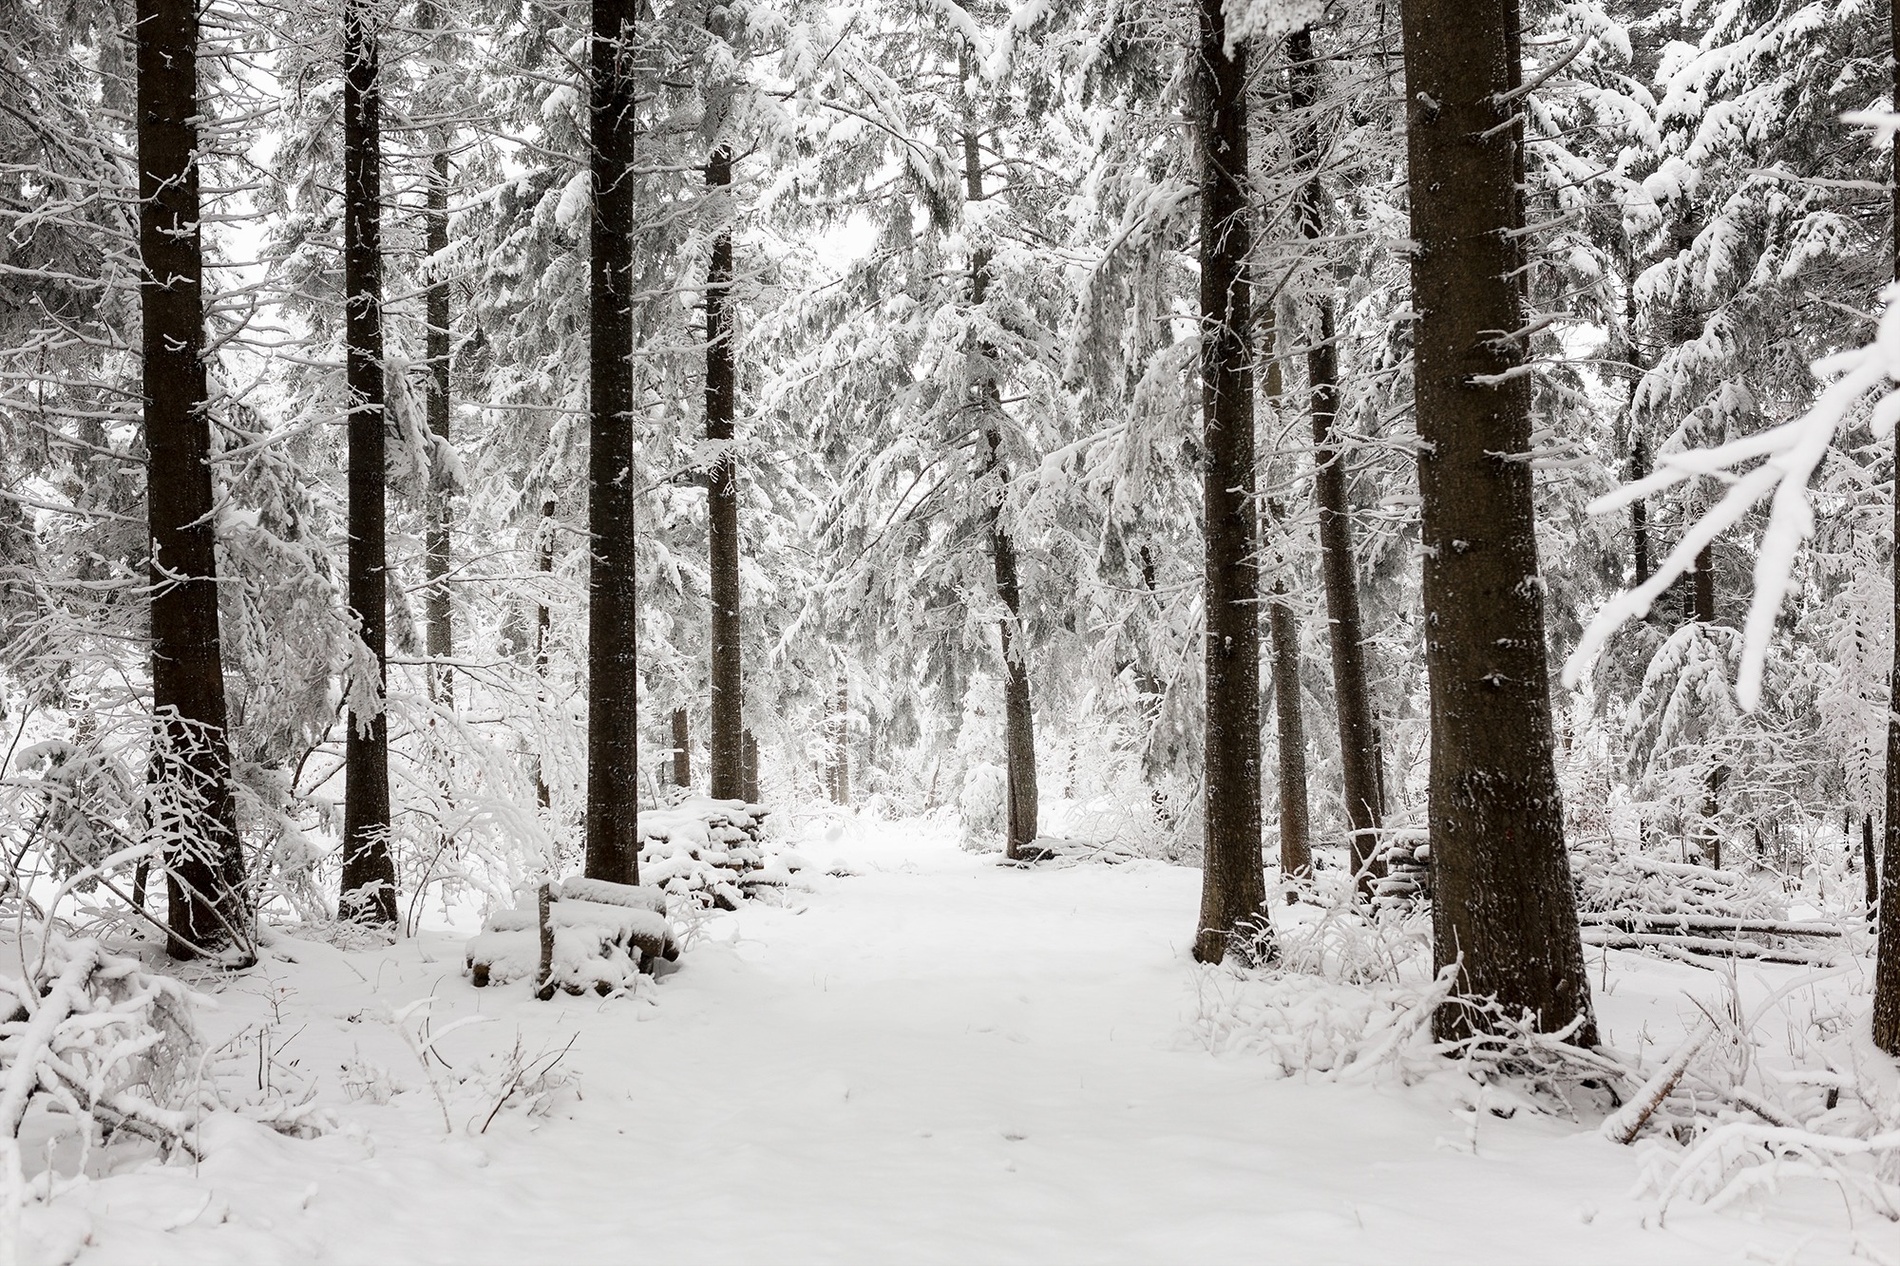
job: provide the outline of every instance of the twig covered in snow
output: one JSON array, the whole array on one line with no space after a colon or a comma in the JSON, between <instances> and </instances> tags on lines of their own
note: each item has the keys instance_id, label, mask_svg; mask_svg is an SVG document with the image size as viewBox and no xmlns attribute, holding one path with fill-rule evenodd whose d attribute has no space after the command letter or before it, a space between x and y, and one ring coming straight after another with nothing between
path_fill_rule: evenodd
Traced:
<instances>
[{"instance_id":1,"label":"twig covered in snow","mask_svg":"<svg viewBox=\"0 0 1900 1266\"><path fill-rule=\"evenodd\" d=\"M1693 1057L1715 1033L1714 1022L1704 1019L1678 1047L1672 1056L1644 1084L1637 1094L1603 1122L1601 1131L1605 1137L1620 1144L1630 1144L1683 1078Z\"/></svg>"},{"instance_id":2,"label":"twig covered in snow","mask_svg":"<svg viewBox=\"0 0 1900 1266\"><path fill-rule=\"evenodd\" d=\"M1729 491L1690 527L1647 581L1610 599L1595 615L1564 668L1564 684L1573 687L1611 635L1627 620L1644 616L1656 599L1692 568L1697 555L1762 499L1771 499L1770 515L1754 568L1755 591L1744 627L1744 643L1736 686L1737 702L1747 711L1759 703L1765 656L1774 621L1788 588L1795 554L1814 529L1814 515L1808 492L1809 480L1859 403L1872 392L1884 393L1873 412L1876 436L1886 434L1900 415L1900 399L1888 385L1900 377L1900 286L1889 286L1882 296L1887 304L1872 344L1816 361L1813 372L1833 379L1808 411L1788 423L1714 447L1657 456L1652 474L1591 502L1590 511L1601 515L1690 479L1705 476L1729 481ZM1738 474L1741 465L1760 458L1760 464Z\"/></svg>"}]
</instances>

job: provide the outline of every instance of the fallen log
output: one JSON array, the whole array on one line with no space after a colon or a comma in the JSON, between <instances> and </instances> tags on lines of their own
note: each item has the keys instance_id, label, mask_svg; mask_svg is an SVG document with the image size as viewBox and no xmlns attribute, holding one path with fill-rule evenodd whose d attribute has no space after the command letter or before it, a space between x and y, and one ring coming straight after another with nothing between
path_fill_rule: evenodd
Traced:
<instances>
[{"instance_id":1,"label":"fallen log","mask_svg":"<svg viewBox=\"0 0 1900 1266\"><path fill-rule=\"evenodd\" d=\"M1790 948L1773 948L1746 941L1681 934L1628 932L1587 925L1583 930L1584 943L1595 947L1637 949L1650 948L1715 957L1741 958L1758 961L1810 966L1830 965L1834 960L1828 956Z\"/></svg>"},{"instance_id":2,"label":"fallen log","mask_svg":"<svg viewBox=\"0 0 1900 1266\"><path fill-rule=\"evenodd\" d=\"M1613 911L1609 912L1585 912L1579 916L1584 926L1606 926L1634 933L1671 928L1686 932L1733 932L1795 937L1839 938L1843 935L1842 929L1832 924L1798 922L1781 920L1678 913L1653 913L1641 911Z\"/></svg>"}]
</instances>

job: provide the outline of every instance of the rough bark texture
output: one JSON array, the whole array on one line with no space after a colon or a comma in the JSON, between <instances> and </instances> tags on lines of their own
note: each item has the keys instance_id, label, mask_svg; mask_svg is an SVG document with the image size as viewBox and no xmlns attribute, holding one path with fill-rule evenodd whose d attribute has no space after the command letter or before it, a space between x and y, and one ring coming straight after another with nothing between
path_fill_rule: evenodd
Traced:
<instances>
[{"instance_id":1,"label":"rough bark texture","mask_svg":"<svg viewBox=\"0 0 1900 1266\"><path fill-rule=\"evenodd\" d=\"M728 446L709 474L710 673L709 764L710 794L716 798L740 798L743 784L743 699L740 630L739 539L736 463ZM733 243L730 227L722 227L713 240L705 298L706 344L706 439L729 445L734 436L736 383L730 297L733 274ZM731 151L723 147L715 150L707 169L707 186L716 197L731 185Z\"/></svg>"},{"instance_id":2,"label":"rough bark texture","mask_svg":"<svg viewBox=\"0 0 1900 1266\"><path fill-rule=\"evenodd\" d=\"M1900 584L1896 584L1894 612L1894 663L1891 677L1886 770L1886 802L1879 895L1877 952L1872 1011L1872 1031L1875 1044L1889 1054L1900 1058ZM1900 282L1900 146L1895 147L1893 157L1893 223L1891 243L1893 277ZM1895 100L1900 100L1900 4L1892 5L1889 54L1893 60ZM1900 541L1900 476L1896 478L1893 512L1896 543ZM1900 549L1896 550L1894 562L1896 581L1900 581Z\"/></svg>"},{"instance_id":3,"label":"rough bark texture","mask_svg":"<svg viewBox=\"0 0 1900 1266\"><path fill-rule=\"evenodd\" d=\"M1247 186L1246 45L1238 42L1228 55L1222 0L1199 0L1198 46L1191 51L1193 111L1200 168L1200 280L1205 562L1205 828L1203 894L1193 952L1199 962L1217 962L1230 953L1251 959L1267 951L1270 937L1261 854L1261 773L1254 459L1250 297L1246 264L1251 252L1250 210Z\"/></svg>"},{"instance_id":4,"label":"rough bark texture","mask_svg":"<svg viewBox=\"0 0 1900 1266\"><path fill-rule=\"evenodd\" d=\"M1285 581L1275 578L1268 610L1278 754L1279 830L1281 874L1287 878L1312 877L1311 833L1301 684L1298 619L1287 599ZM1281 524L1281 510L1274 504L1268 514L1277 527ZM1297 900L1297 894L1289 888L1285 899L1290 903Z\"/></svg>"},{"instance_id":5,"label":"rough bark texture","mask_svg":"<svg viewBox=\"0 0 1900 1266\"><path fill-rule=\"evenodd\" d=\"M1419 431L1426 653L1431 704L1430 841L1435 886L1434 935L1437 964L1463 963L1457 990L1466 997L1493 997L1512 1014L1530 1012L1545 1031L1580 1020L1572 1041L1596 1042L1554 770L1543 603L1535 536L1532 474L1521 455L1530 448L1530 392L1521 330L1525 323L1519 271L1524 261L1516 104L1507 97L1521 83L1515 38L1521 18L1515 0L1402 0L1412 233L1416 400ZM1440 1036L1457 1037L1474 1023L1471 1012L1453 1003L1436 1017Z\"/></svg>"},{"instance_id":6,"label":"rough bark texture","mask_svg":"<svg viewBox=\"0 0 1900 1266\"><path fill-rule=\"evenodd\" d=\"M387 761L386 664L386 439L382 310L380 102L377 38L371 24L375 17L364 0L349 0L344 13L345 322L346 378L351 403L348 430L348 596L361 638L375 662L374 696L366 708L350 707L347 717L346 779L340 910L348 917L388 927L397 923L396 879L389 841L391 811ZM351 694L359 699L364 691L359 683Z\"/></svg>"},{"instance_id":7,"label":"rough bark texture","mask_svg":"<svg viewBox=\"0 0 1900 1266\"><path fill-rule=\"evenodd\" d=\"M545 704L551 628L551 612L545 600L554 561L554 512L557 504L549 499L543 503L539 533L538 568L543 577L541 589L542 600L538 602L535 650L535 667L540 701ZM551 793L545 779L545 771L539 754L533 756L537 803L544 810L551 806Z\"/></svg>"},{"instance_id":8,"label":"rough bark texture","mask_svg":"<svg viewBox=\"0 0 1900 1266\"><path fill-rule=\"evenodd\" d=\"M1874 836L1874 815L1870 813L1863 816L1861 849L1864 877L1864 906L1867 919L1870 927L1877 927L1879 903L1879 877Z\"/></svg>"},{"instance_id":9,"label":"rough bark texture","mask_svg":"<svg viewBox=\"0 0 1900 1266\"><path fill-rule=\"evenodd\" d=\"M742 798L749 803L758 803L760 799L759 777L760 773L758 744L756 737L747 729L742 735L742 772L743 776L742 791Z\"/></svg>"},{"instance_id":10,"label":"rough bark texture","mask_svg":"<svg viewBox=\"0 0 1900 1266\"><path fill-rule=\"evenodd\" d=\"M685 708L677 708L672 712L671 724L672 746L671 778L674 785L683 788L691 786L690 731L689 715Z\"/></svg>"},{"instance_id":11,"label":"rough bark texture","mask_svg":"<svg viewBox=\"0 0 1900 1266\"><path fill-rule=\"evenodd\" d=\"M632 0L593 0L590 95L593 206L590 221L590 350L588 772L584 870L587 877L628 884L638 883L636 822L638 779L635 529L632 461L633 225L637 209L633 166L637 119L632 43L635 9Z\"/></svg>"},{"instance_id":12,"label":"rough bark texture","mask_svg":"<svg viewBox=\"0 0 1900 1266\"><path fill-rule=\"evenodd\" d=\"M447 579L450 567L452 520L451 489L445 479L433 479L428 497L425 548L426 608L426 651L432 662L428 681L431 700L449 707L453 706L453 675L448 663L454 653L452 604ZM426 303L426 350L430 373L427 415L430 432L444 447L451 443L451 284L445 275L432 276ZM443 133L437 137L426 195L426 249L433 260L444 261L449 244L447 197L449 177L448 137Z\"/></svg>"},{"instance_id":13,"label":"rough bark texture","mask_svg":"<svg viewBox=\"0 0 1900 1266\"><path fill-rule=\"evenodd\" d=\"M1283 508L1276 499L1266 501L1262 538L1274 547L1271 556L1263 548L1263 559L1270 558L1274 575L1267 613L1277 744L1278 829L1281 873L1286 879L1312 876L1311 819L1307 777L1302 690L1300 679L1300 639L1298 617L1289 599L1284 576L1288 529ZM1278 401L1284 386L1276 349L1277 327L1271 306L1262 316L1264 368L1263 391L1269 401ZM1285 900L1296 902L1297 893L1288 887Z\"/></svg>"},{"instance_id":14,"label":"rough bark texture","mask_svg":"<svg viewBox=\"0 0 1900 1266\"><path fill-rule=\"evenodd\" d=\"M232 800L217 588L206 368L204 362L200 182L196 159L198 16L195 0L138 0L137 135L140 193L140 248L145 270L141 285L144 419L148 455L153 704L159 725L149 774L156 790L177 797L178 818L154 820L161 839L169 902L168 952L179 959L249 941L250 920Z\"/></svg>"},{"instance_id":15,"label":"rough bark texture","mask_svg":"<svg viewBox=\"0 0 1900 1266\"><path fill-rule=\"evenodd\" d=\"M1336 433L1339 376L1333 299L1329 279L1322 279L1315 300L1317 337L1307 356L1309 403L1314 450L1318 537L1335 692L1336 715L1352 860L1360 896L1369 898L1383 867L1377 856L1382 822L1376 743L1372 727L1363 632L1350 515L1345 453ZM1299 196L1299 220L1303 237L1316 244L1324 233L1324 197L1319 170L1321 159L1318 130L1310 115L1320 88L1320 64L1315 58L1310 27L1288 37L1288 57L1292 64L1292 105L1303 117L1296 140L1300 164L1310 174Z\"/></svg>"}]
</instances>

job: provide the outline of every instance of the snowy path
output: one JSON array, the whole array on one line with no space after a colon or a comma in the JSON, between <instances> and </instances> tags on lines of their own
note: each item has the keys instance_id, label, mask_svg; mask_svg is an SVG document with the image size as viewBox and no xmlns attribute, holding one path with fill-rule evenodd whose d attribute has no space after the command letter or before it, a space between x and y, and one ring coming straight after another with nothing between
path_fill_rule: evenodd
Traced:
<instances>
[{"instance_id":1,"label":"snowy path","mask_svg":"<svg viewBox=\"0 0 1900 1266\"><path fill-rule=\"evenodd\" d=\"M30 1226L51 1261L90 1235L81 1262L594 1263L991 1263L1268 1261L1290 1263L1706 1263L1743 1260L1752 1249L1797 1262L1838 1261L1832 1236L1785 1258L1801 1237L1785 1218L1773 1229L1685 1205L1658 1231L1650 1202L1632 1197L1636 1158L1564 1123L1526 1116L1479 1124L1476 1156L1443 1087L1365 1088L1271 1078L1260 1060L1211 1056L1188 1037L1200 977L1184 955L1199 873L1150 863L1022 872L895 830L870 841L807 850L821 863L841 854L860 874L829 880L794 907L751 909L715 922L650 1004L570 998L547 1005L461 981L456 940L444 934L369 955L286 942L296 958L232 990L219 1024L230 1030L274 1013L277 1037L347 1122L345 1131L302 1143L234 1122L210 1136L204 1166L129 1174L78 1191ZM437 992L438 1022L479 1011L502 1020L444 1036L440 1047L461 1072L483 1051L557 1049L571 1037L580 1093L539 1122L508 1112L478 1136L484 1101L472 1084L448 1095L456 1136L445 1143L441 1109L391 1025L367 1018L361 974L391 1006ZM356 1054L404 1087L385 1105L340 1096L340 1066Z\"/></svg>"}]
</instances>

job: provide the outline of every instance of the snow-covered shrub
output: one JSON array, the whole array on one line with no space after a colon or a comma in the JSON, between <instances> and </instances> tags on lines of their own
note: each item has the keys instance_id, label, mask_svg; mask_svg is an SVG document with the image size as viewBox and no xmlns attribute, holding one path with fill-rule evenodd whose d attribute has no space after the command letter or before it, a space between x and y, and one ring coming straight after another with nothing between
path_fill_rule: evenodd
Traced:
<instances>
[{"instance_id":1,"label":"snow-covered shrub","mask_svg":"<svg viewBox=\"0 0 1900 1266\"><path fill-rule=\"evenodd\" d=\"M958 801L963 848L980 852L1001 850L1007 823L1008 788L1005 767L990 762L976 761L966 769Z\"/></svg>"}]
</instances>

